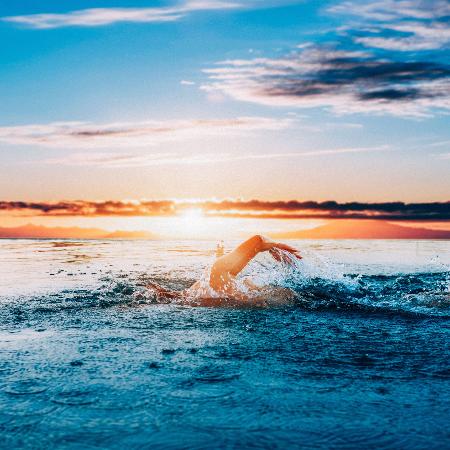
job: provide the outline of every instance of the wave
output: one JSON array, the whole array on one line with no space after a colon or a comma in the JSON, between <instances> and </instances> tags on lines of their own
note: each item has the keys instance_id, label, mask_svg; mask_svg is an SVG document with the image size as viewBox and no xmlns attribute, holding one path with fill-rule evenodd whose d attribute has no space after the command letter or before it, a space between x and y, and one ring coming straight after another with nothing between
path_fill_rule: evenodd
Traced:
<instances>
[{"instance_id":1,"label":"wave","mask_svg":"<svg viewBox=\"0 0 450 450\"><path fill-rule=\"evenodd\" d=\"M221 299L213 304L217 306L278 307L283 306L296 307L308 310L361 311L446 317L450 317L450 272L446 270L432 272L377 274L346 273L345 268L314 255L308 255L308 259L288 264L275 266L266 260L256 261L250 264L239 279L243 290L247 289L244 281L250 279L253 283L262 288L257 298L252 298L245 304L228 299ZM119 274L109 273L101 278L95 288L64 289L57 292L23 298L1 299L0 319L17 319L35 313L48 313L74 309L123 307L137 307L154 304L169 303L197 306L203 304L192 298L180 300L162 300L156 296L154 291L145 287L151 282L172 290L182 291L192 285L196 280L190 277L178 274L174 276L170 273L155 275L144 273ZM202 277L203 283L207 283L208 271ZM287 289L290 295L286 296Z\"/></svg>"},{"instance_id":2,"label":"wave","mask_svg":"<svg viewBox=\"0 0 450 450\"><path fill-rule=\"evenodd\" d=\"M345 279L341 282L319 278L311 278L300 284L294 283L289 286L297 293L297 304L307 309L342 309L376 311L383 311L397 313L409 313L444 316L450 316L449 271L440 273L424 273L385 275L366 275L348 274Z\"/></svg>"}]
</instances>

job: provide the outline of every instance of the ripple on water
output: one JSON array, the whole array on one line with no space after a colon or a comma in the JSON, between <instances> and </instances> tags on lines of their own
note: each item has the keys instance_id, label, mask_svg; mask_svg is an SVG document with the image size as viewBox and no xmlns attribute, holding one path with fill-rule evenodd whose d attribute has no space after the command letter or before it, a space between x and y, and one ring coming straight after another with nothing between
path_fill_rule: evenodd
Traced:
<instances>
[{"instance_id":1,"label":"ripple on water","mask_svg":"<svg viewBox=\"0 0 450 450\"><path fill-rule=\"evenodd\" d=\"M70 406L76 406L89 405L97 402L98 398L97 393L91 390L77 389L66 389L68 390L63 390L54 395L51 400L53 403Z\"/></svg>"},{"instance_id":2,"label":"ripple on water","mask_svg":"<svg viewBox=\"0 0 450 450\"><path fill-rule=\"evenodd\" d=\"M38 394L46 391L48 388L44 381L36 378L29 378L31 379L26 379L14 381L8 384L3 388L4 392L5 392L11 395L29 395Z\"/></svg>"},{"instance_id":3,"label":"ripple on water","mask_svg":"<svg viewBox=\"0 0 450 450\"><path fill-rule=\"evenodd\" d=\"M202 368L180 382L173 388L169 392L169 396L179 401L179 399L184 399L194 401L202 401L206 400L224 398L232 396L235 389L231 386L231 382L239 377L239 374L235 374L231 373L227 375L221 370L213 369L207 366Z\"/></svg>"},{"instance_id":4,"label":"ripple on water","mask_svg":"<svg viewBox=\"0 0 450 450\"><path fill-rule=\"evenodd\" d=\"M108 387L105 387L103 390L96 393L96 397L97 401L93 404L93 408L100 410L117 411L122 411L126 410L129 411L142 408L149 404L152 400L151 393L146 390L135 389L124 391Z\"/></svg>"},{"instance_id":5,"label":"ripple on water","mask_svg":"<svg viewBox=\"0 0 450 450\"><path fill-rule=\"evenodd\" d=\"M193 384L191 380L187 380L178 387L171 389L169 393L169 398L172 397L174 402L167 399L164 400L177 406L180 399L195 401L196 400L200 401L230 397L235 393L234 389L230 387L225 387L221 384Z\"/></svg>"},{"instance_id":6,"label":"ripple on water","mask_svg":"<svg viewBox=\"0 0 450 450\"><path fill-rule=\"evenodd\" d=\"M176 388L172 389L169 394L171 398L182 399L188 399L192 401L196 400L201 401L212 399L225 398L233 395L234 391L232 383L240 378L241 374L230 368L212 365L206 365L198 368L186 378L180 381Z\"/></svg>"},{"instance_id":7,"label":"ripple on water","mask_svg":"<svg viewBox=\"0 0 450 450\"><path fill-rule=\"evenodd\" d=\"M35 398L21 397L13 400L10 398L6 398L0 401L0 408L4 413L4 417L14 417L19 421L21 417L36 416L45 416L59 407L49 402L47 398Z\"/></svg>"},{"instance_id":8,"label":"ripple on water","mask_svg":"<svg viewBox=\"0 0 450 450\"><path fill-rule=\"evenodd\" d=\"M236 372L225 366L211 365L205 365L197 369L196 374L192 378L192 382L205 383L220 383L229 382L237 379L241 376L239 372Z\"/></svg>"},{"instance_id":9,"label":"ripple on water","mask_svg":"<svg viewBox=\"0 0 450 450\"><path fill-rule=\"evenodd\" d=\"M360 421L349 419L346 422L338 424L322 424L320 431L316 433L317 440L317 444L324 448L341 448L359 450L362 448L369 449L380 449L405 448L394 434L381 425L372 424L369 428L363 420Z\"/></svg>"},{"instance_id":10,"label":"ripple on water","mask_svg":"<svg viewBox=\"0 0 450 450\"><path fill-rule=\"evenodd\" d=\"M12 361L6 360L0 360L0 376L3 377L10 375L16 372L17 372L18 368L14 367L14 363Z\"/></svg>"},{"instance_id":11,"label":"ripple on water","mask_svg":"<svg viewBox=\"0 0 450 450\"><path fill-rule=\"evenodd\" d=\"M159 430L152 431L151 435L146 431L128 436L121 440L121 448L144 449L149 448L157 450L169 449L188 450L195 448L197 450L210 450L213 448L224 448L222 436L217 434L214 430L197 430L187 429L178 423L176 425L176 432L172 427L169 431L164 427Z\"/></svg>"}]
</instances>

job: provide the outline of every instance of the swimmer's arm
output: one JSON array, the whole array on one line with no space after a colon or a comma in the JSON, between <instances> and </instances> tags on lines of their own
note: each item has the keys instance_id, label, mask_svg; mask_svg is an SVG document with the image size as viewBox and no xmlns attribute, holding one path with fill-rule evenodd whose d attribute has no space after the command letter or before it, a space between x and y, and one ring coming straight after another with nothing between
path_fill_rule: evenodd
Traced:
<instances>
[{"instance_id":1,"label":"swimmer's arm","mask_svg":"<svg viewBox=\"0 0 450 450\"><path fill-rule=\"evenodd\" d=\"M267 238L260 235L255 235L241 244L230 253L217 259L211 270L210 283L211 287L216 290L225 290L227 286L232 284L232 278L238 275L255 256L261 252L273 250L271 254L277 260L282 260L281 256L274 251L277 249L286 251L301 260L299 252L294 248L286 244L275 242Z\"/></svg>"},{"instance_id":2,"label":"swimmer's arm","mask_svg":"<svg viewBox=\"0 0 450 450\"><path fill-rule=\"evenodd\" d=\"M271 239L260 235L256 235L246 241L233 251L230 255L234 253L240 254L243 256L242 261L242 267L238 267L236 273L231 273L236 276L258 253L268 251L273 258L280 262L282 261L289 262L286 258L282 251L286 252L301 260L302 257L297 249L284 243L272 241Z\"/></svg>"}]
</instances>

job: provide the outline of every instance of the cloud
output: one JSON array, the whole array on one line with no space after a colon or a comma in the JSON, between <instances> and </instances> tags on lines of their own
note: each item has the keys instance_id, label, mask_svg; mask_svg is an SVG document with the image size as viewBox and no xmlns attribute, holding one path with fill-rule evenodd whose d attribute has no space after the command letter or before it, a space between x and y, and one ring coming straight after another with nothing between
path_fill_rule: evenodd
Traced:
<instances>
[{"instance_id":1,"label":"cloud","mask_svg":"<svg viewBox=\"0 0 450 450\"><path fill-rule=\"evenodd\" d=\"M0 211L12 213L25 213L29 215L68 216L133 216L160 215L158 216L170 215L174 213L174 204L171 200L165 201L132 201L128 202L120 201L108 201L98 202L81 200L79 201L64 201L51 203L39 202L7 201L0 201Z\"/></svg>"},{"instance_id":2,"label":"cloud","mask_svg":"<svg viewBox=\"0 0 450 450\"><path fill-rule=\"evenodd\" d=\"M187 0L181 3L166 7L130 8L93 8L80 10L76 10L65 13L46 13L5 17L1 20L39 29L48 29L72 26L89 27L101 26L123 22L146 23L171 22L179 20L192 12L234 9L242 7L242 4L235 2L216 0Z\"/></svg>"},{"instance_id":3,"label":"cloud","mask_svg":"<svg viewBox=\"0 0 450 450\"><path fill-rule=\"evenodd\" d=\"M143 200L135 201L80 201L64 201L52 203L40 202L8 201L0 201L0 210L3 214L29 216L173 216L190 207L201 208L208 216L237 217L279 218L350 219L407 220L421 220L438 221L450 219L450 202L437 203L419 203L409 204L401 202L373 203L363 203L359 202L341 203L334 201L317 202L313 201L266 201L256 200L244 201L240 200L202 201Z\"/></svg>"},{"instance_id":4,"label":"cloud","mask_svg":"<svg viewBox=\"0 0 450 450\"><path fill-rule=\"evenodd\" d=\"M280 58L264 58L229 60L218 63L217 67L206 69L205 73L209 76L209 82L201 87L209 93L219 92L238 100L276 106L287 106L304 108L319 107L327 107L339 113L367 112L422 116L429 114L433 108L450 109L450 66L431 61L401 61L385 58L378 58L368 52L341 50L325 46L307 46Z\"/></svg>"},{"instance_id":5,"label":"cloud","mask_svg":"<svg viewBox=\"0 0 450 450\"><path fill-rule=\"evenodd\" d=\"M166 141L174 141L226 135L234 133L258 131L275 131L285 129L292 123L292 119L278 119L263 117L238 117L229 119L199 119L110 123L106 124L98 124L86 122L57 122L46 124L34 124L6 127L0 127L0 142L17 145L32 145L61 148L116 148L139 147L157 144Z\"/></svg>"},{"instance_id":6,"label":"cloud","mask_svg":"<svg viewBox=\"0 0 450 450\"><path fill-rule=\"evenodd\" d=\"M375 28L370 36L355 37L355 42L362 44L368 47L398 51L413 51L438 49L450 42L450 29L448 24L440 22L421 23L419 22L409 22L397 24L387 24L383 26L383 31L396 32L395 36L380 36L381 31Z\"/></svg>"},{"instance_id":7,"label":"cloud","mask_svg":"<svg viewBox=\"0 0 450 450\"><path fill-rule=\"evenodd\" d=\"M444 19L450 15L450 5L448 0L368 0L363 2L352 0L341 2L327 8L328 12L336 14L351 15L357 17L380 21L387 21L401 19L408 17L416 19Z\"/></svg>"},{"instance_id":8,"label":"cloud","mask_svg":"<svg viewBox=\"0 0 450 450\"><path fill-rule=\"evenodd\" d=\"M142 154L138 153L118 154L113 152L75 153L62 157L50 158L42 161L47 164L71 166L90 166L114 169L140 167L199 165L203 165L234 162L250 160L271 160L275 159L329 156L353 153L369 153L383 151L389 151L391 147L385 146L367 147L356 147L325 149L320 149L309 151L266 153L202 153L198 154L170 153L158 153Z\"/></svg>"},{"instance_id":9,"label":"cloud","mask_svg":"<svg viewBox=\"0 0 450 450\"><path fill-rule=\"evenodd\" d=\"M431 147L437 147L446 146L450 146L450 140L443 140L445 141L440 141L432 143L427 146Z\"/></svg>"},{"instance_id":10,"label":"cloud","mask_svg":"<svg viewBox=\"0 0 450 450\"><path fill-rule=\"evenodd\" d=\"M424 203L408 204L401 202L375 203L363 203L359 202L341 203L334 201L317 202L313 201L267 201L253 200L247 201L225 200L221 202L213 202L205 203L204 208L208 211L215 211L220 214L225 214L229 211L245 212L249 211L253 214L262 212L262 217L275 216L279 218L319 218L338 219L343 218L393 220L448 220L450 216L450 202L438 203Z\"/></svg>"},{"instance_id":11,"label":"cloud","mask_svg":"<svg viewBox=\"0 0 450 450\"><path fill-rule=\"evenodd\" d=\"M450 108L450 67L447 54L443 53L450 40L450 29L447 24L450 17L450 2L446 0L346 0L330 6L326 10L329 14L346 16L346 23L334 32L334 45L302 43L295 50L284 56L273 58L233 59L220 62L204 71L210 80L201 86L211 99L230 97L237 100L273 106L283 106L304 108L325 107L337 113L366 113L424 117L447 112Z\"/></svg>"},{"instance_id":12,"label":"cloud","mask_svg":"<svg viewBox=\"0 0 450 450\"><path fill-rule=\"evenodd\" d=\"M450 30L448 26L448 20L450 16L450 2L443 0L370 0L366 2L346 1L328 8L328 13L352 16L356 21L358 26L343 27L353 36L355 42L369 47L403 52L429 50L443 48L450 40Z\"/></svg>"}]
</instances>

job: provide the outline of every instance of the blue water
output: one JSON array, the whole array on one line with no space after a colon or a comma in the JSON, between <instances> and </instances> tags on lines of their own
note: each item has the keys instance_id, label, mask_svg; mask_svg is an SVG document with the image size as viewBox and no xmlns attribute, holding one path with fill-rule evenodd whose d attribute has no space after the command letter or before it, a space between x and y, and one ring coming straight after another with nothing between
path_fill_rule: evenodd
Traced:
<instances>
[{"instance_id":1,"label":"blue water","mask_svg":"<svg viewBox=\"0 0 450 450\"><path fill-rule=\"evenodd\" d=\"M183 289L198 279L213 260L214 242L150 242L2 240L0 244L0 448L130 448L301 448L366 449L376 448L441 449L450 447L450 242L377 241L296 241L306 257L294 268L278 266L265 255L260 255L243 274L258 284L291 287L296 293L294 301L270 300L256 307L228 305L212 308L196 307L186 303L158 304L145 285L149 280L174 289ZM236 242L226 242L230 249Z\"/></svg>"}]
</instances>

